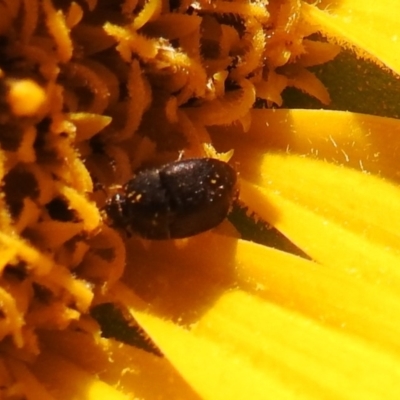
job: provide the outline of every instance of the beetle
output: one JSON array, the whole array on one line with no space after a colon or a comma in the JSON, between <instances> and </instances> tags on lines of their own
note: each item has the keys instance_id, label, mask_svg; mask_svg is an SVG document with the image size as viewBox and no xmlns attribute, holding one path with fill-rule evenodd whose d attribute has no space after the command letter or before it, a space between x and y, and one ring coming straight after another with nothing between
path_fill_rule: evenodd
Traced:
<instances>
[{"instance_id":1,"label":"beetle","mask_svg":"<svg viewBox=\"0 0 400 400\"><path fill-rule=\"evenodd\" d=\"M236 171L227 163L213 158L194 158L175 161L157 168L147 169L140 171L107 200L104 209L113 226L123 229L129 234L135 233L145 239L158 240L186 238L214 228L224 220L229 212L233 201L238 195Z\"/></svg>"}]
</instances>

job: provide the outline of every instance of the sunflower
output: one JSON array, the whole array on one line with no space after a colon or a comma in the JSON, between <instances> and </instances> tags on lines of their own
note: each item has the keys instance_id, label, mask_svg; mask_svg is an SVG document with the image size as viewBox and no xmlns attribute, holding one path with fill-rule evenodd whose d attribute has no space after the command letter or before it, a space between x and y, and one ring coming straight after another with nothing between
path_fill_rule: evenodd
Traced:
<instances>
[{"instance_id":1,"label":"sunflower","mask_svg":"<svg viewBox=\"0 0 400 400\"><path fill-rule=\"evenodd\" d=\"M264 1L214 1L8 0L0 3L0 174L2 180L0 218L0 257L2 269L0 292L0 397L10 399L264 399L398 399L400 392L399 322L400 308L396 265L400 265L398 164L400 127L396 98L399 89L398 28L395 1L365 2L354 0L309 2L300 0ZM160 166L178 159L212 157L227 161L239 173L240 195L229 218L213 230L180 240L149 241L114 228L102 211L114 188L127 183L138 169Z\"/></svg>"}]
</instances>

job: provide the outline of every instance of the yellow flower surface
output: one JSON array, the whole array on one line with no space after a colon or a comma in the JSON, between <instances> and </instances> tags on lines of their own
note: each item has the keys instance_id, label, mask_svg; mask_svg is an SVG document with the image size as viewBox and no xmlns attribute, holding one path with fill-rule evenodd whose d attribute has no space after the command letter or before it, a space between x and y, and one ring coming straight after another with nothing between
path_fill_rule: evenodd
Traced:
<instances>
[{"instance_id":1,"label":"yellow flower surface","mask_svg":"<svg viewBox=\"0 0 400 400\"><path fill-rule=\"evenodd\" d=\"M397 21L397 17L398 4L396 0L385 0L380 2L351 0L337 1L322 0L317 3L318 7L304 6L304 16L310 23L318 25L321 32L336 41L348 46L352 46L357 54L372 58L380 62L392 70L396 73L400 73L400 58L397 52L400 32Z\"/></svg>"},{"instance_id":2,"label":"yellow flower surface","mask_svg":"<svg viewBox=\"0 0 400 400\"><path fill-rule=\"evenodd\" d=\"M7 0L0 5L0 174L2 181L0 201L0 398L37 400L104 399L305 399L393 400L400 398L400 272L400 195L399 182L400 126L398 108L389 93L397 91L399 69L397 2L324 1L187 1ZM177 240L146 240L116 227L104 207L108 199L140 169L157 166L183 158L213 157L229 163L238 173L240 195L229 218L208 232ZM357 107L337 94L347 80L338 64L357 65L348 90L356 97ZM358 56L378 65L366 74ZM372 106L364 91L371 90L372 82L377 82ZM385 75L385 89L376 77Z\"/></svg>"}]
</instances>

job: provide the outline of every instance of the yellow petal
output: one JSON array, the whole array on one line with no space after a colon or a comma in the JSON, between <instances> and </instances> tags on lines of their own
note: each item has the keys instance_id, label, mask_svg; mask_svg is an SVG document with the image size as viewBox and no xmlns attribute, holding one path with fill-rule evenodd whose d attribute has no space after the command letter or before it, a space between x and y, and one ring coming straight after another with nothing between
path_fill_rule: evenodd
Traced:
<instances>
[{"instance_id":1,"label":"yellow petal","mask_svg":"<svg viewBox=\"0 0 400 400\"><path fill-rule=\"evenodd\" d=\"M156 356L140 349L117 342L111 339L104 339L88 333L71 329L60 332L46 332L41 335L42 341L48 352L54 353L55 356L67 359L79 368L92 374L108 385L127 395L134 394L137 398L150 399L161 398L170 399L181 398L187 400L194 400L198 398L189 386L176 371L165 357Z\"/></svg>"},{"instance_id":2,"label":"yellow petal","mask_svg":"<svg viewBox=\"0 0 400 400\"><path fill-rule=\"evenodd\" d=\"M340 330L357 335L392 351L399 352L398 338L400 333L400 326L393 316L400 313L400 298L397 291L389 291L374 281L368 282L364 275L371 275L370 265L364 263L364 257L358 264L350 265L345 263L328 268L307 260L260 245L245 241L213 234L205 234L189 240L179 250L171 243L152 244L149 249L132 248L132 253L125 279L127 284L136 290L141 297L151 305L152 312L185 325L192 325L206 309L213 306L216 299L226 291L238 287L266 300L273 302ZM117 286L115 290L117 302L129 305L137 309L145 309L127 290ZM390 280L392 274L388 273L379 279L383 282ZM149 257L149 251L152 255L151 261L146 261ZM385 273L380 269L374 273ZM325 244L325 248L331 248Z\"/></svg>"},{"instance_id":3,"label":"yellow petal","mask_svg":"<svg viewBox=\"0 0 400 400\"><path fill-rule=\"evenodd\" d=\"M396 119L341 111L321 110L251 110L251 125L246 134L239 125L227 127L213 127L213 131L219 134L213 136L214 143L224 149L235 149L235 160L239 162L237 167L239 171L258 171L260 160L265 152L278 151L298 154L312 158L316 158L389 178L393 180L400 181L398 170L398 157L400 146L400 121Z\"/></svg>"},{"instance_id":4,"label":"yellow petal","mask_svg":"<svg viewBox=\"0 0 400 400\"><path fill-rule=\"evenodd\" d=\"M179 371L198 392L203 399L223 399L232 398L317 399L321 398L338 399L394 399L400 396L398 358L367 345L363 341L333 330L328 329L297 314L260 300L240 291L234 291L221 296L213 306L190 331L143 312L136 311L134 314Z\"/></svg>"},{"instance_id":5,"label":"yellow petal","mask_svg":"<svg viewBox=\"0 0 400 400\"><path fill-rule=\"evenodd\" d=\"M400 329L400 325L394 316L400 313L400 294L390 292L374 283L370 284L360 277L337 268L329 268L323 267L319 264L270 248L246 241L239 241L237 245L235 266L236 278L239 286L255 295L306 315L313 319L347 333L352 333L399 354L400 347L398 340ZM220 246L226 246L227 239L220 241Z\"/></svg>"},{"instance_id":6,"label":"yellow petal","mask_svg":"<svg viewBox=\"0 0 400 400\"><path fill-rule=\"evenodd\" d=\"M366 278L371 281L398 290L400 278L397 266L400 261L400 239L399 235L400 219L400 190L378 178L319 161L293 156L271 154L264 157L259 175L254 174L249 178L256 180L257 184L242 183L242 198L251 208L286 235L310 256L324 264L333 266Z\"/></svg>"},{"instance_id":7,"label":"yellow petal","mask_svg":"<svg viewBox=\"0 0 400 400\"><path fill-rule=\"evenodd\" d=\"M75 398L79 392L79 398L83 400L128 400L129 396L124 394L111 386L100 380L89 372L84 370L68 360L54 354L42 351L36 360L33 372L50 391L56 393L58 400L66 400Z\"/></svg>"},{"instance_id":8,"label":"yellow petal","mask_svg":"<svg viewBox=\"0 0 400 400\"><path fill-rule=\"evenodd\" d=\"M10 359L6 362L15 380L22 383L19 389L22 392L19 394L26 396L26 400L56 400L44 387L22 362L17 360Z\"/></svg>"},{"instance_id":9,"label":"yellow petal","mask_svg":"<svg viewBox=\"0 0 400 400\"><path fill-rule=\"evenodd\" d=\"M391 69L396 73L400 73L400 59L398 51L400 36L400 30L398 22L398 2L394 0L371 1L353 0L348 0L332 2L323 0L318 5L319 8L304 3L302 10L304 18L312 25L316 25L321 32L331 38L345 45L350 44L359 55L367 55L371 56Z\"/></svg>"}]
</instances>

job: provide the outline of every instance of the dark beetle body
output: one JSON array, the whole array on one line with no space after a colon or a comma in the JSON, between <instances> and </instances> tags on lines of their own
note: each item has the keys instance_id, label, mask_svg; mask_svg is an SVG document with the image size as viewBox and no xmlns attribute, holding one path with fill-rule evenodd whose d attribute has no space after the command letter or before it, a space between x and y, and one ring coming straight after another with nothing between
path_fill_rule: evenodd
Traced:
<instances>
[{"instance_id":1,"label":"dark beetle body","mask_svg":"<svg viewBox=\"0 0 400 400\"><path fill-rule=\"evenodd\" d=\"M133 232L144 238L156 240L186 238L208 230L214 228L224 220L230 209L233 200L237 194L236 184L237 176L235 170L226 163L212 158L200 158L176 161L157 168L140 171L129 181L122 188L121 192L116 194L108 200L105 209L106 213L116 227L123 228L129 232Z\"/></svg>"}]
</instances>

